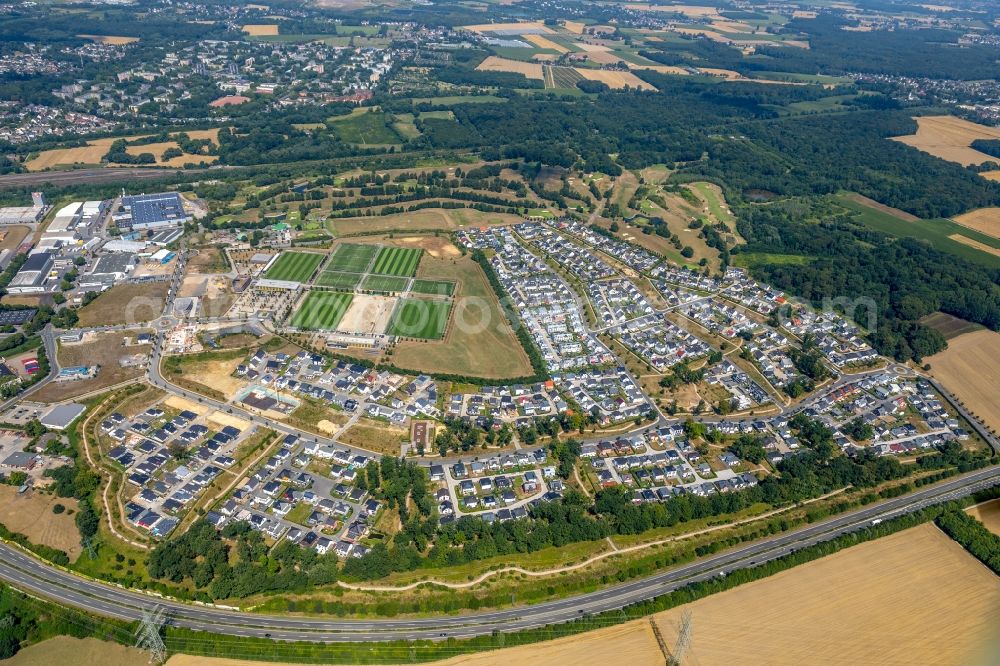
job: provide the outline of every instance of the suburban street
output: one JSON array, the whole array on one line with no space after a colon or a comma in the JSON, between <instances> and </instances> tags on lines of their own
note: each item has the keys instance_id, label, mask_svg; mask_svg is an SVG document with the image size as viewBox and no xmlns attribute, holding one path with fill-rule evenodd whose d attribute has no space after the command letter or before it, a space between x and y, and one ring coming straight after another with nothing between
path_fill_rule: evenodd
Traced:
<instances>
[{"instance_id":1,"label":"suburban street","mask_svg":"<svg viewBox=\"0 0 1000 666\"><path fill-rule=\"evenodd\" d=\"M484 635L497 631L508 632L568 621L581 616L617 609L670 592L685 585L754 566L871 525L873 521L892 518L942 502L957 499L996 484L1000 477L1000 467L995 466L944 481L902 497L890 499L817 523L671 569L657 575L569 598L506 610L430 618L398 619L332 620L303 617L257 615L214 606L196 606L99 583L41 561L12 546L0 545L0 578L25 591L71 606L111 617L130 620L141 618L143 609L161 607L172 625L199 630L288 641L304 640L325 642L436 639Z\"/></svg>"}]
</instances>

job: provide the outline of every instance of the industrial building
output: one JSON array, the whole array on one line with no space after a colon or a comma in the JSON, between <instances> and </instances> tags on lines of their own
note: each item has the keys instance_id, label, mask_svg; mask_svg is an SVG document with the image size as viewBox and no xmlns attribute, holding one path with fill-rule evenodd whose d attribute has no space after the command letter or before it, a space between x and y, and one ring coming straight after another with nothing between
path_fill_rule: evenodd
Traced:
<instances>
[{"instance_id":1,"label":"industrial building","mask_svg":"<svg viewBox=\"0 0 1000 666\"><path fill-rule=\"evenodd\" d=\"M39 419L41 424L50 429L60 431L64 430L83 414L86 409L84 405L73 403L68 403L55 406L47 413Z\"/></svg>"},{"instance_id":2,"label":"industrial building","mask_svg":"<svg viewBox=\"0 0 1000 666\"><path fill-rule=\"evenodd\" d=\"M40 293L45 292L45 282L54 264L54 254L50 252L38 252L29 256L18 272L13 278L7 288L8 292L13 294Z\"/></svg>"},{"instance_id":3,"label":"industrial building","mask_svg":"<svg viewBox=\"0 0 1000 666\"><path fill-rule=\"evenodd\" d=\"M159 229L170 227L179 227L193 219L184 209L183 201L177 192L123 196L121 202L121 210L113 215L115 223L120 229L130 229L134 231L143 231Z\"/></svg>"},{"instance_id":4,"label":"industrial building","mask_svg":"<svg viewBox=\"0 0 1000 666\"><path fill-rule=\"evenodd\" d=\"M56 249L66 246L77 245L82 241L92 237L94 228L101 220L106 210L106 202L102 201L72 202L59 210L46 228L39 242L39 247L47 249Z\"/></svg>"},{"instance_id":5,"label":"industrial building","mask_svg":"<svg viewBox=\"0 0 1000 666\"><path fill-rule=\"evenodd\" d=\"M96 277L107 276L116 281L125 279L132 271L136 267L137 261L135 255L124 253L103 255L98 259L88 277L92 276Z\"/></svg>"},{"instance_id":6,"label":"industrial building","mask_svg":"<svg viewBox=\"0 0 1000 666\"><path fill-rule=\"evenodd\" d=\"M43 218L48 209L43 196L39 191L32 193L32 206L10 207L0 207L0 225L9 225L32 224L40 222Z\"/></svg>"}]
</instances>

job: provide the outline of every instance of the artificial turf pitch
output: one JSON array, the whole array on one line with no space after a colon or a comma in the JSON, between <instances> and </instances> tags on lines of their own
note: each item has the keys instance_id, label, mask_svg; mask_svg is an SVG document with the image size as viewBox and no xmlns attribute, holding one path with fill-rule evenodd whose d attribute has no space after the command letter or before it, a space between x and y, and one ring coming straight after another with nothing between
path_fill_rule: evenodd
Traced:
<instances>
[{"instance_id":1,"label":"artificial turf pitch","mask_svg":"<svg viewBox=\"0 0 1000 666\"><path fill-rule=\"evenodd\" d=\"M291 319L291 326L305 330L334 330L339 323L353 300L353 294L321 291L311 291Z\"/></svg>"}]
</instances>

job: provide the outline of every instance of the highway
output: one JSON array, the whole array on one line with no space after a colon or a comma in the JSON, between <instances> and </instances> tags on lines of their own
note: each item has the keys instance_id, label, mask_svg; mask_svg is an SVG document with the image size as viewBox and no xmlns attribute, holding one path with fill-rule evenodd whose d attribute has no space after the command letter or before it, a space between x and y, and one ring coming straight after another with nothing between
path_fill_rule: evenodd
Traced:
<instances>
[{"instance_id":1,"label":"highway","mask_svg":"<svg viewBox=\"0 0 1000 666\"><path fill-rule=\"evenodd\" d=\"M569 598L505 610L428 618L343 620L245 613L218 607L182 603L90 580L43 562L15 547L0 544L0 578L24 591L97 614L128 620L139 619L144 608L161 607L172 625L228 635L250 636L287 641L345 642L460 638L539 627L569 621L584 615L617 609L670 592L680 587L775 559L804 548L870 526L873 520L888 519L938 503L956 499L1000 483L1000 466L994 466L837 516L826 521L801 528L664 571L656 575Z\"/></svg>"}]
</instances>

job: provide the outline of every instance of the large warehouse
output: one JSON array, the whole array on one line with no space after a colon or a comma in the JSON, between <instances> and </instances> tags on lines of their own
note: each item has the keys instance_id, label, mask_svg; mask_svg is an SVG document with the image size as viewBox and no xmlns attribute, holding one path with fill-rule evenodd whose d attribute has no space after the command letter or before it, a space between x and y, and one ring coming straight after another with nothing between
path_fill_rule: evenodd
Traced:
<instances>
[{"instance_id":1,"label":"large warehouse","mask_svg":"<svg viewBox=\"0 0 1000 666\"><path fill-rule=\"evenodd\" d=\"M128 228L134 231L141 231L171 227L179 227L193 219L184 209L183 201L177 192L169 193L146 194L123 197L121 205L123 212L116 213L114 217L116 225L120 228Z\"/></svg>"},{"instance_id":2,"label":"large warehouse","mask_svg":"<svg viewBox=\"0 0 1000 666\"><path fill-rule=\"evenodd\" d=\"M26 293L39 293L45 291L45 282L53 265L54 255L48 252L38 252L29 256L18 272L13 278L7 288L8 292L13 294Z\"/></svg>"}]
</instances>

